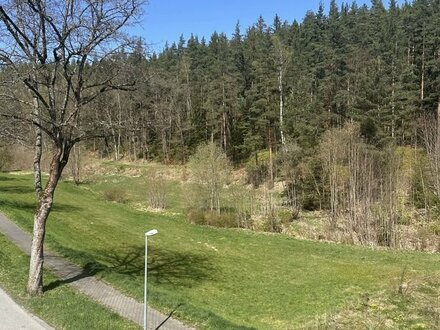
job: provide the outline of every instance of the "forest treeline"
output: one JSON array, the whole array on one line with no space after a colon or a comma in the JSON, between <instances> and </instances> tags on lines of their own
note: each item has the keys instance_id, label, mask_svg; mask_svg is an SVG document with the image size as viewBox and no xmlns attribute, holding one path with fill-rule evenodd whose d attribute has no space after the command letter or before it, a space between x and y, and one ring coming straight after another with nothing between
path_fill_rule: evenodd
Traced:
<instances>
[{"instance_id":1,"label":"forest treeline","mask_svg":"<svg viewBox=\"0 0 440 330\"><path fill-rule=\"evenodd\" d=\"M213 33L209 41L194 36L166 46L164 50L147 58L142 56L142 48L126 57L135 67L134 77L145 79L132 94L117 92L112 100L107 98L103 105L112 134L112 139L107 139L108 153L113 152L117 158L122 150L133 157L155 158L168 162L186 161L199 144L208 141L217 143L234 163L241 163L262 150L279 149L285 144L294 142L306 150L313 150L323 132L334 127L342 127L347 120L359 123L364 140L380 148L392 142L398 145L417 144L420 117L435 113L439 102L440 70L440 2L431 0L419 0L399 6L391 0L387 8L381 1L372 1L371 7L345 4L338 8L336 1L331 1L328 14L321 5L317 13L308 12L302 22L287 23L277 16L270 25L260 17L256 24L242 31L238 23L233 37L229 38L223 33Z\"/></svg>"},{"instance_id":2,"label":"forest treeline","mask_svg":"<svg viewBox=\"0 0 440 330\"><path fill-rule=\"evenodd\" d=\"M178 43L167 44L161 52L149 55L141 40L133 47L120 50L110 58L86 64L86 68L99 80L100 74L116 86L119 81L130 82L87 104L89 109L83 120L83 126L94 126L105 138L101 141L95 141L95 149L106 155L136 159L140 158L160 160L166 162L186 162L200 144L208 141L217 143L235 164L243 163L263 150L280 151L286 144L294 143L305 150L314 151L322 134L329 129L342 126L347 122L359 123L362 136L366 142L380 148L392 143L399 145L413 145L417 143L422 118L436 113L440 94L440 2L435 0L419 0L399 6L392 0L387 7L379 0L372 0L371 5L343 4L339 7L333 0L327 13L321 4L317 13L308 11L302 22L286 22L277 15L271 23L265 22L261 16L254 25L243 30L238 23L233 35L229 38L223 33L214 32L209 40L192 35L188 40L181 37ZM2 108L23 107L24 102L12 105L6 102ZM7 67L1 74L8 76ZM6 81L11 86L18 81ZM114 71L113 79L106 76ZM8 86L2 85L6 95Z\"/></svg>"}]
</instances>

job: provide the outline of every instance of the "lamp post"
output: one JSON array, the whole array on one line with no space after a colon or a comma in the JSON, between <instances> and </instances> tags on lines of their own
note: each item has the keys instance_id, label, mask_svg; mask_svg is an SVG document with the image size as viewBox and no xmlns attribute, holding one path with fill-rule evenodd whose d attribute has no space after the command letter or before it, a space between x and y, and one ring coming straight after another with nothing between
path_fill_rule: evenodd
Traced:
<instances>
[{"instance_id":1,"label":"lamp post","mask_svg":"<svg viewBox=\"0 0 440 330\"><path fill-rule=\"evenodd\" d=\"M158 233L157 229L153 229L145 233L145 258L144 279L144 330L147 330L147 266L148 246L148 236L152 236Z\"/></svg>"}]
</instances>

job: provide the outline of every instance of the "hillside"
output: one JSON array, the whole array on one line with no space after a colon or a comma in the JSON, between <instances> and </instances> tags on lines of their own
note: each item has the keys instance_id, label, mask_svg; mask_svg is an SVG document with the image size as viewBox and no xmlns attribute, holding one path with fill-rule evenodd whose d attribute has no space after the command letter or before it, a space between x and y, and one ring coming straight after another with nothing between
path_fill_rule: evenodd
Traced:
<instances>
[{"instance_id":1,"label":"hillside","mask_svg":"<svg viewBox=\"0 0 440 330\"><path fill-rule=\"evenodd\" d=\"M180 214L165 214L137 211L129 205L105 201L103 195L93 191L99 182L77 187L71 182L62 182L57 193L54 209L48 221L47 244L100 277L138 299L142 300L143 270L143 232L153 228L158 229L159 234L150 240L150 294L152 304L166 312L176 309L175 315L206 329L253 329L285 329L315 322L331 323L334 315L342 315L337 323L344 324L343 319L356 316L357 306L363 306L367 297L367 309L374 309L372 323L386 318L394 327L418 324L433 325L438 314L426 314L424 303L414 303L420 288L425 302L439 294L434 280L438 275L440 257L436 254L408 252L384 251L293 239L285 235L262 234L237 229L220 229L188 224ZM31 188L32 176L0 174L0 209L28 231L32 229L32 215L34 208L34 195ZM388 307L391 303L388 297L394 297L393 313L377 310L376 298ZM406 288L400 298L395 296L402 284ZM361 313L356 320L362 323L365 315ZM425 290L432 281L430 292ZM404 313L409 307L411 314Z\"/></svg>"}]
</instances>

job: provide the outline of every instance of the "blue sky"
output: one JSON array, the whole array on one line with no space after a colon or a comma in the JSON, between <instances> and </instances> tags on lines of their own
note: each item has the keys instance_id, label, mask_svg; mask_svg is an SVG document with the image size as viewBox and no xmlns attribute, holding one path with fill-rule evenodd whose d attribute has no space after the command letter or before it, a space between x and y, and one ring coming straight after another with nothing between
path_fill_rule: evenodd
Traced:
<instances>
[{"instance_id":1,"label":"blue sky","mask_svg":"<svg viewBox=\"0 0 440 330\"><path fill-rule=\"evenodd\" d=\"M276 13L284 20L291 22L295 19L301 22L308 10L317 11L320 0L303 1L299 0L150 0L144 9L145 13L141 23L134 29L134 33L144 38L151 50L157 51L162 49L166 41L170 43L177 41L182 33L187 41L192 32L200 37L204 36L208 41L213 31L224 32L229 36L233 33L237 21L239 21L243 32L251 25L255 23L261 14L267 23L271 24ZM330 0L322 0L327 14ZM365 3L370 4L370 1L357 0L358 5ZM389 1L385 0L383 4L387 5ZM347 1L336 1L340 4ZM402 0L397 3L405 2Z\"/></svg>"}]
</instances>

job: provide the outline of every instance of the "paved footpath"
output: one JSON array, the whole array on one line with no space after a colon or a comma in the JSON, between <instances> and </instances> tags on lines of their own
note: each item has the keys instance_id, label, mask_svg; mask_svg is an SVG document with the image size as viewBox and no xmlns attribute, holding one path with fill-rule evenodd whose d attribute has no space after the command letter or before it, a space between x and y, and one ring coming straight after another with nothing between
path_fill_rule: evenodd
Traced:
<instances>
[{"instance_id":1,"label":"paved footpath","mask_svg":"<svg viewBox=\"0 0 440 330\"><path fill-rule=\"evenodd\" d=\"M5 330L15 330L19 329L28 330L44 330L53 329L43 321L26 311L21 307L14 301L0 288L0 329Z\"/></svg>"},{"instance_id":2,"label":"paved footpath","mask_svg":"<svg viewBox=\"0 0 440 330\"><path fill-rule=\"evenodd\" d=\"M123 317L143 326L143 304L130 297L129 297L112 287L98 280L94 276L84 277L82 269L64 258L52 252L45 249L45 267L57 276L94 300L106 306ZM23 251L29 255L30 254L31 236L18 227L17 225L0 213L0 233L2 233ZM148 329L173 330L189 330L193 329L172 318L148 307Z\"/></svg>"}]
</instances>

